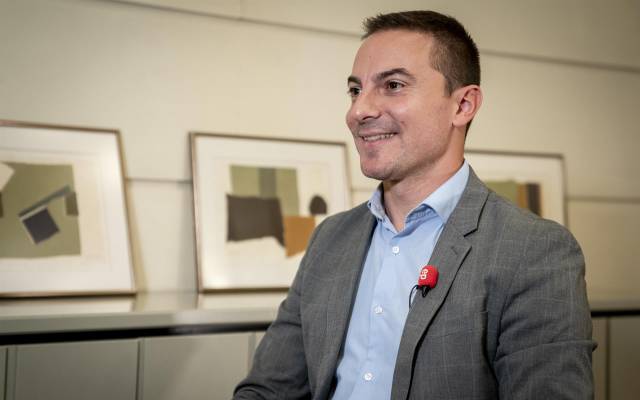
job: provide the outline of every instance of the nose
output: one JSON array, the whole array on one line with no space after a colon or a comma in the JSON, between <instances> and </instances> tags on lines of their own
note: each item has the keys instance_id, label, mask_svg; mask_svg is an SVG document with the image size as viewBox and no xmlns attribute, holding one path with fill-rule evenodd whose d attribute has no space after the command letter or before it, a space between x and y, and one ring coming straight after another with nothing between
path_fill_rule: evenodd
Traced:
<instances>
[{"instance_id":1,"label":"nose","mask_svg":"<svg viewBox=\"0 0 640 400\"><path fill-rule=\"evenodd\" d=\"M346 119L349 126L353 124L362 124L370 120L378 118L381 114L378 100L375 95L375 92L362 90L353 101L347 113Z\"/></svg>"}]
</instances>

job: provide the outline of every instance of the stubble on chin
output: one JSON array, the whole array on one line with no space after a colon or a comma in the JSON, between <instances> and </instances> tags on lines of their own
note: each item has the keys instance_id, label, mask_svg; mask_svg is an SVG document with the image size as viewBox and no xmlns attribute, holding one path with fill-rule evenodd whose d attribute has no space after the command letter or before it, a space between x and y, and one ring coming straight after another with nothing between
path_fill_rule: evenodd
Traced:
<instances>
[{"instance_id":1,"label":"stubble on chin","mask_svg":"<svg viewBox=\"0 0 640 400\"><path fill-rule=\"evenodd\" d=\"M363 167L361 167L361 170L364 176L368 178L380 181L384 181L385 177L385 175L377 171L370 171L366 169Z\"/></svg>"},{"instance_id":2,"label":"stubble on chin","mask_svg":"<svg viewBox=\"0 0 640 400\"><path fill-rule=\"evenodd\" d=\"M361 154L360 166L362 174L369 178L374 179L380 181L384 181L390 178L392 167L391 165L384 165L375 157L369 157L366 161Z\"/></svg>"}]
</instances>

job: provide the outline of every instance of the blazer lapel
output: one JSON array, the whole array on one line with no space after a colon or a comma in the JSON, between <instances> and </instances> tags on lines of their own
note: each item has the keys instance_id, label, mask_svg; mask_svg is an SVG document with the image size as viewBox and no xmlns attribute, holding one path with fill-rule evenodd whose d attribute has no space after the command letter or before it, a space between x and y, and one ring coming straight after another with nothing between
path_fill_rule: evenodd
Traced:
<instances>
[{"instance_id":1,"label":"blazer lapel","mask_svg":"<svg viewBox=\"0 0 640 400\"><path fill-rule=\"evenodd\" d=\"M364 210L356 216L353 221L345 221L344 237L336 238L343 246L337 265L333 266L337 274L327 306L327 336L325 341L324 354L318 373L318 394L313 398L327 398L331 389L332 381L334 377L340 351L343 344L364 262L369 248L372 233L376 220L365 205Z\"/></svg>"},{"instance_id":2,"label":"blazer lapel","mask_svg":"<svg viewBox=\"0 0 640 400\"><path fill-rule=\"evenodd\" d=\"M478 221L489 191L477 177L471 168L469 179L460 201L445 226L428 263L438 268L439 278L437 285L426 297L416 296L406 321L397 357L393 381L391 399L406 399L408 394L413 373L413 360L418 344L448 293L457 273L467 254L471 250L471 246L465 236L477 229Z\"/></svg>"}]
</instances>

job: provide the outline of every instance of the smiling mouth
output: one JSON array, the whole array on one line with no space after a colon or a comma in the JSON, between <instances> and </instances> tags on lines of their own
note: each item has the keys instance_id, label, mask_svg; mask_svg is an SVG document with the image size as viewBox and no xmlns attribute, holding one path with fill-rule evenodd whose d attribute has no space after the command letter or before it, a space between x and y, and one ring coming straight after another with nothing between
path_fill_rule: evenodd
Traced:
<instances>
[{"instance_id":1,"label":"smiling mouth","mask_svg":"<svg viewBox=\"0 0 640 400\"><path fill-rule=\"evenodd\" d=\"M396 133L386 133L388 134L383 134L371 136L361 136L362 139L366 142L373 142L388 139L396 135Z\"/></svg>"}]
</instances>

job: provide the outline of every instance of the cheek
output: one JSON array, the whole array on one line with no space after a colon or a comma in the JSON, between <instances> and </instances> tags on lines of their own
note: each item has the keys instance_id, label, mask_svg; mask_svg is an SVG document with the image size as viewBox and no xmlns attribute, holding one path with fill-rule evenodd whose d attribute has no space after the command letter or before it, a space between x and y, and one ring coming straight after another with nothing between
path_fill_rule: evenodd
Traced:
<instances>
[{"instance_id":1,"label":"cheek","mask_svg":"<svg viewBox=\"0 0 640 400\"><path fill-rule=\"evenodd\" d=\"M345 120L346 124L353 134L355 132L354 130L357 126L357 122L353 114L353 108L349 107L345 116Z\"/></svg>"},{"instance_id":2,"label":"cheek","mask_svg":"<svg viewBox=\"0 0 640 400\"><path fill-rule=\"evenodd\" d=\"M449 121L448 108L442 104L435 104L433 105L422 107L422 112L417 113L414 122L422 127L431 131L444 133L444 129Z\"/></svg>"},{"instance_id":3,"label":"cheek","mask_svg":"<svg viewBox=\"0 0 640 400\"><path fill-rule=\"evenodd\" d=\"M413 125L415 122L415 117L419 114L418 110L414 111L412 107L405 102L398 101L386 108L385 112L390 118L392 122L398 125L403 129L413 129Z\"/></svg>"}]
</instances>

